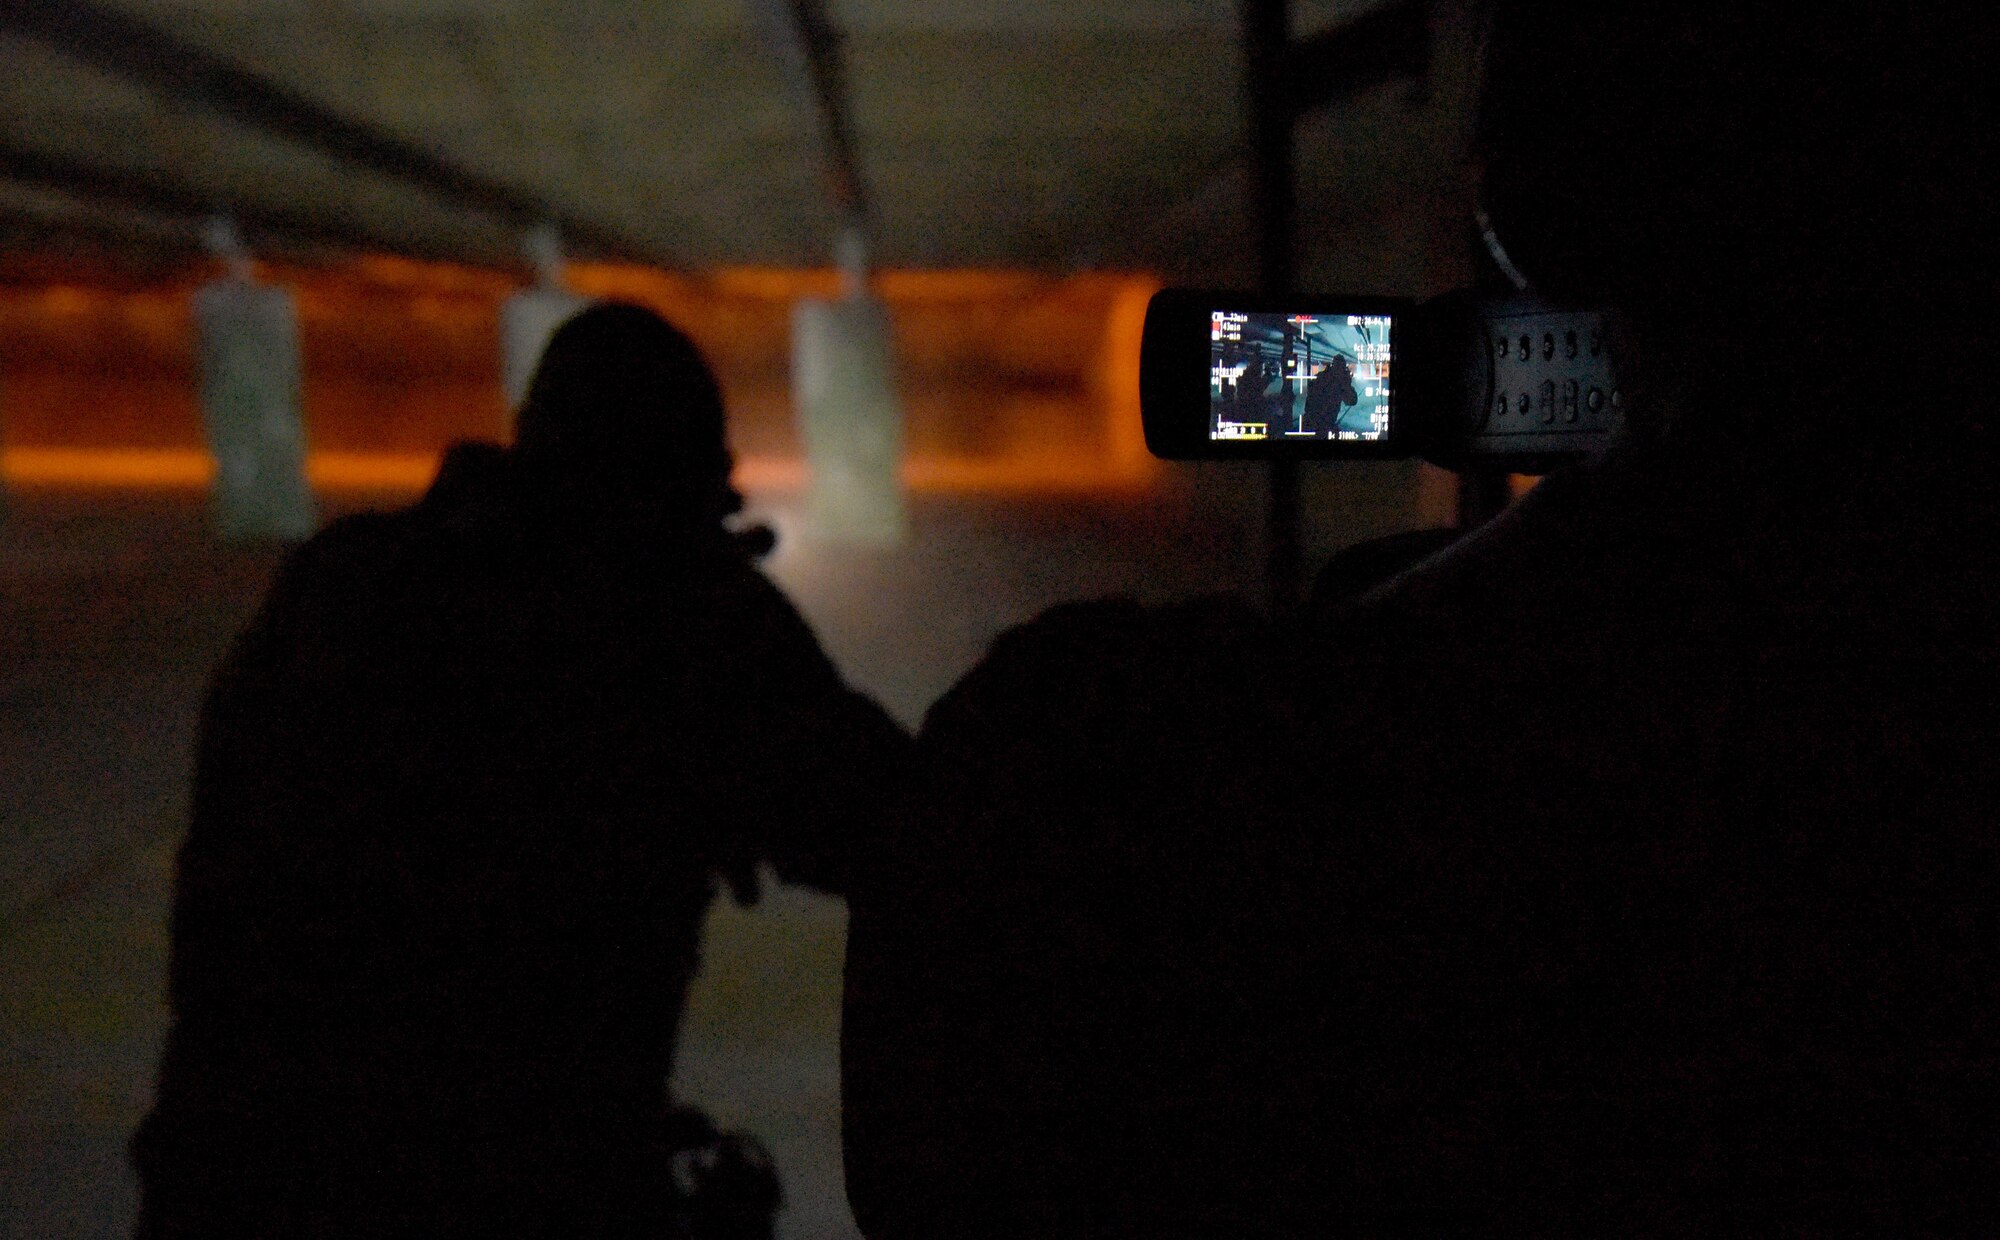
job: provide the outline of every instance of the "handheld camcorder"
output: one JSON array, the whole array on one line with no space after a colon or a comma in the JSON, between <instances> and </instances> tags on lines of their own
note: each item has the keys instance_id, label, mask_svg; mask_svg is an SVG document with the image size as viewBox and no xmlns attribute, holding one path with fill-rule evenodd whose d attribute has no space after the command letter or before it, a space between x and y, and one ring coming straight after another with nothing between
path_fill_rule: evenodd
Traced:
<instances>
[{"instance_id":1,"label":"handheld camcorder","mask_svg":"<svg viewBox=\"0 0 2000 1240\"><path fill-rule=\"evenodd\" d=\"M1622 428L1629 408L1614 350L1624 338L1612 311L1557 307L1527 295L1482 299L1460 292L1424 302L1369 297L1275 297L1171 288L1154 295L1147 310L1141 355L1141 403L1147 447L1161 459L1349 459L1422 457L1451 469L1484 462L1535 474L1601 448Z\"/></svg>"}]
</instances>

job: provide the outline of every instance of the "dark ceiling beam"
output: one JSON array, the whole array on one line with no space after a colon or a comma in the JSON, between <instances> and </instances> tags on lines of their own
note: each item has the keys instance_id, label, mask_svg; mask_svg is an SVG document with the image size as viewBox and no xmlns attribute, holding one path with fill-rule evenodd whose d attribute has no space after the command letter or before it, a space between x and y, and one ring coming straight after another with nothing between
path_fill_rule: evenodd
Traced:
<instances>
[{"instance_id":1,"label":"dark ceiling beam","mask_svg":"<svg viewBox=\"0 0 2000 1240\"><path fill-rule=\"evenodd\" d=\"M846 222L865 223L870 213L869 194L860 169L857 145L854 136L841 36L820 0L749 0L779 43L779 53L796 85L809 98L819 121L828 167L829 190L838 212Z\"/></svg>"},{"instance_id":2,"label":"dark ceiling beam","mask_svg":"<svg viewBox=\"0 0 2000 1240\"><path fill-rule=\"evenodd\" d=\"M255 238L266 237L284 244L351 249L390 249L425 258L445 259L458 257L430 247L414 247L404 238L389 238L318 216L201 193L148 172L88 165L54 153L21 147L0 135L0 179L51 190L85 202L110 204L150 215L195 222L219 214L229 216Z\"/></svg>"},{"instance_id":3,"label":"dark ceiling beam","mask_svg":"<svg viewBox=\"0 0 2000 1240\"><path fill-rule=\"evenodd\" d=\"M50 284L81 283L108 290L146 288L185 278L206 278L213 266L193 234L130 229L101 221L43 215L0 203L0 289L46 289Z\"/></svg>"},{"instance_id":4,"label":"dark ceiling beam","mask_svg":"<svg viewBox=\"0 0 2000 1240\"><path fill-rule=\"evenodd\" d=\"M10 206L0 204L0 250L25 245L36 245L50 241L79 242L112 251L142 250L149 253L198 254L199 247L192 233L180 238L168 232L155 233L123 229L103 221L58 217L22 211Z\"/></svg>"},{"instance_id":5,"label":"dark ceiling beam","mask_svg":"<svg viewBox=\"0 0 2000 1240\"><path fill-rule=\"evenodd\" d=\"M520 228L552 220L568 239L611 257L642 257L643 248L590 220L558 210L526 193L453 164L421 146L335 112L282 83L271 81L138 19L79 0L0 0L0 27L32 38L93 66L249 125L335 156L344 161L405 182Z\"/></svg>"},{"instance_id":6,"label":"dark ceiling beam","mask_svg":"<svg viewBox=\"0 0 2000 1240\"><path fill-rule=\"evenodd\" d=\"M827 145L835 199L843 214L856 221L866 220L869 213L867 186L861 175L853 132L840 35L818 0L790 0L795 24L804 49Z\"/></svg>"}]
</instances>

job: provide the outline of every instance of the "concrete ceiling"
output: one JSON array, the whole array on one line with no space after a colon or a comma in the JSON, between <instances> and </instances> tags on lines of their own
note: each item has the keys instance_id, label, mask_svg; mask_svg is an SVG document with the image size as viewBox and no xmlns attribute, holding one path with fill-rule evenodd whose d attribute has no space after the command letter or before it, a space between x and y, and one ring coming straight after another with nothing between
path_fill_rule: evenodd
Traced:
<instances>
[{"instance_id":1,"label":"concrete ceiling","mask_svg":"<svg viewBox=\"0 0 2000 1240\"><path fill-rule=\"evenodd\" d=\"M92 0L321 109L419 151L569 223L577 252L690 269L729 265L825 266L838 223L823 124L798 63L785 0L571 0ZM881 263L901 267L1147 268L1173 278L1229 278L1246 270L1248 247L1237 14L1231 0L831 0L822 7L838 38L854 152ZM10 19L0 22L0 250L19 255L94 252L132 263L190 251L207 209L233 208L257 247L307 257L363 247L493 266L519 266L521 219L332 155L315 144L140 80ZM1382 285L1409 265L1361 263L1356 246L1421 248L1463 210L1465 133L1477 62L1470 0L1432 4L1432 64L1424 82L1396 81L1343 98L1300 127L1301 240L1307 270ZM1376 7L1374 0L1316 0L1292 6L1300 35L1350 22Z\"/></svg>"}]
</instances>

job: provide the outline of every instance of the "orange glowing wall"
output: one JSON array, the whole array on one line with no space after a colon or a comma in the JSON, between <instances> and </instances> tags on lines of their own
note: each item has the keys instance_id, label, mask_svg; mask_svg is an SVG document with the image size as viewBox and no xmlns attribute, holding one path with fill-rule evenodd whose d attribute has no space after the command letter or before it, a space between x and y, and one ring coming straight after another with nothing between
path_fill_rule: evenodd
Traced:
<instances>
[{"instance_id":1,"label":"orange glowing wall","mask_svg":"<svg viewBox=\"0 0 2000 1240\"><path fill-rule=\"evenodd\" d=\"M1129 276L954 271L883 273L877 285L895 323L911 483L920 486L1070 485L1085 488L1142 485L1152 473L1138 430L1136 367L1139 331L1152 282ZM297 297L305 377L304 405L315 480L323 485L417 485L442 447L457 438L505 438L507 421L498 381L499 306L517 285L498 273L370 255L333 268L266 268L264 278L291 288ZM201 482L208 476L194 385L191 280L120 292L58 283L0 289L0 462L12 481ZM733 441L747 472L768 483L800 476L787 384L791 306L801 297L837 295L832 272L743 269L689 275L607 265L581 265L572 274L579 291L651 304L689 332L709 355L731 405Z\"/></svg>"}]
</instances>

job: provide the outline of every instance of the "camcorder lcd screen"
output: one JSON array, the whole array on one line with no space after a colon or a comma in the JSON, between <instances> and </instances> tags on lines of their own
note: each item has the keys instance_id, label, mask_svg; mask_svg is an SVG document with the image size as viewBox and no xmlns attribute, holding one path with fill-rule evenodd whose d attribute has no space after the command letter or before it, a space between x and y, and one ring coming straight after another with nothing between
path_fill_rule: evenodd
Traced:
<instances>
[{"instance_id":1,"label":"camcorder lcd screen","mask_svg":"<svg viewBox=\"0 0 2000 1240\"><path fill-rule=\"evenodd\" d=\"M1383 442L1389 437L1392 417L1391 378L1393 315L1386 313L1317 314L1248 312L1219 309L1210 311L1209 440L1213 442Z\"/></svg>"}]
</instances>

